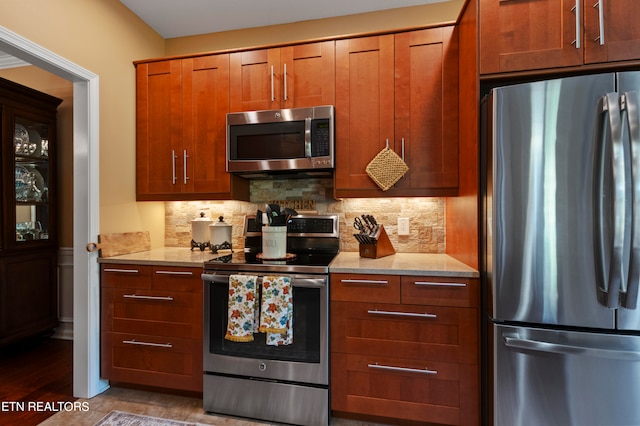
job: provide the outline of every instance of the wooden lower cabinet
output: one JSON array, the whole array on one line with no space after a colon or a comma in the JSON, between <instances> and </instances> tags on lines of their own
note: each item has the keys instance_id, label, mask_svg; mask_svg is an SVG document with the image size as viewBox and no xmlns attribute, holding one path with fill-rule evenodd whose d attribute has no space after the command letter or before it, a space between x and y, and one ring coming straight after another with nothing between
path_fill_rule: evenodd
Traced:
<instances>
[{"instance_id":1,"label":"wooden lower cabinet","mask_svg":"<svg viewBox=\"0 0 640 426\"><path fill-rule=\"evenodd\" d=\"M202 392L203 369L202 364L202 293L201 268L187 268L129 265L103 264L101 273L102 297L101 374L103 378L113 381L191 391Z\"/></svg>"},{"instance_id":2,"label":"wooden lower cabinet","mask_svg":"<svg viewBox=\"0 0 640 426\"><path fill-rule=\"evenodd\" d=\"M374 416L392 423L398 421L458 425L476 425L480 422L479 367L478 283L476 279L456 278L339 274L331 274L331 407L334 412L367 417Z\"/></svg>"}]
</instances>

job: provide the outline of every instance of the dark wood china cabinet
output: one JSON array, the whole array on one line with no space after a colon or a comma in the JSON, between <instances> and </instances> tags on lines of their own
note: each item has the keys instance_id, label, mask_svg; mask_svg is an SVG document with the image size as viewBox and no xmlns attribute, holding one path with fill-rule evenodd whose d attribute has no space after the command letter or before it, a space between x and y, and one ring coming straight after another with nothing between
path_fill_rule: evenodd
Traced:
<instances>
[{"instance_id":1,"label":"dark wood china cabinet","mask_svg":"<svg viewBox=\"0 0 640 426\"><path fill-rule=\"evenodd\" d=\"M0 224L0 347L21 339L49 331L57 326L57 272L56 175L56 110L62 100L4 79L0 79L0 102L2 149L1 153L2 179L0 206L2 217Z\"/></svg>"}]
</instances>

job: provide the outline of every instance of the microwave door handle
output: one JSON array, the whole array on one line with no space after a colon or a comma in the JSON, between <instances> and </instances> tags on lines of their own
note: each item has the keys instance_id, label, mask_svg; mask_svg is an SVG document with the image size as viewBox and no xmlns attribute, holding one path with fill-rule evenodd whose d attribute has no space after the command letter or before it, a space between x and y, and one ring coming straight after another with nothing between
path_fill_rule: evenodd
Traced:
<instances>
[{"instance_id":1,"label":"microwave door handle","mask_svg":"<svg viewBox=\"0 0 640 426\"><path fill-rule=\"evenodd\" d=\"M306 117L308 118L305 118L305 132L304 136L305 144L305 155L308 159L312 157L311 134L311 126L312 120L310 117Z\"/></svg>"},{"instance_id":2,"label":"microwave door handle","mask_svg":"<svg viewBox=\"0 0 640 426\"><path fill-rule=\"evenodd\" d=\"M622 298L622 305L628 309L636 309L640 282L640 113L639 109L638 92L626 92L622 97L624 108L626 111L626 124L628 129L631 154L632 187L633 191L632 236L629 275L626 292Z\"/></svg>"}]
</instances>

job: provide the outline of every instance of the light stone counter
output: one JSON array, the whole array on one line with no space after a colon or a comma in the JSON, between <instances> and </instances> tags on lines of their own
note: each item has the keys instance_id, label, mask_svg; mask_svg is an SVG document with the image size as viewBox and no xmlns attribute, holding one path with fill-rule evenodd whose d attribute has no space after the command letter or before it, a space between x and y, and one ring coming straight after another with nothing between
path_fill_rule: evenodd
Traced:
<instances>
[{"instance_id":1,"label":"light stone counter","mask_svg":"<svg viewBox=\"0 0 640 426\"><path fill-rule=\"evenodd\" d=\"M447 277L461 277L478 278L480 272L446 254L400 253L376 259L360 257L358 252L340 252L329 266L329 271L333 273L383 274L402 275L423 275Z\"/></svg>"},{"instance_id":2,"label":"light stone counter","mask_svg":"<svg viewBox=\"0 0 640 426\"><path fill-rule=\"evenodd\" d=\"M378 259L362 258L358 252L340 252L329 266L329 272L338 273L383 274L406 275L424 275L450 277L466 277L475 278L479 277L478 271L448 255L442 254L398 253ZM108 263L186 267L203 267L203 263L216 257L227 253L214 254L208 249L204 250L175 247L163 247L146 251L98 259L99 263Z\"/></svg>"},{"instance_id":3,"label":"light stone counter","mask_svg":"<svg viewBox=\"0 0 640 426\"><path fill-rule=\"evenodd\" d=\"M202 251L196 248L193 251L188 248L176 247L165 247L146 251L102 258L99 258L99 263L114 263L125 264L169 266L184 267L203 267L204 262L224 254L213 254L209 248Z\"/></svg>"}]
</instances>

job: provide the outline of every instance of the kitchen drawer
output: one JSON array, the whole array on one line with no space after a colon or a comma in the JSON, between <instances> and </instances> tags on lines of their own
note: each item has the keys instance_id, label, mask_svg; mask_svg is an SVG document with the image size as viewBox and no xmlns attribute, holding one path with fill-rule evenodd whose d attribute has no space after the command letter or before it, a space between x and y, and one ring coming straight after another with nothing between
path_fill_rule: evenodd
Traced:
<instances>
[{"instance_id":1,"label":"kitchen drawer","mask_svg":"<svg viewBox=\"0 0 640 426\"><path fill-rule=\"evenodd\" d=\"M473 279L457 278L402 276L401 281L401 303L406 304L433 305L444 306L472 307L477 308L479 304L479 297L478 280Z\"/></svg>"},{"instance_id":2,"label":"kitchen drawer","mask_svg":"<svg viewBox=\"0 0 640 426\"><path fill-rule=\"evenodd\" d=\"M358 274L330 274L330 297L332 301L372 302L391 303L400 303L400 276L386 275Z\"/></svg>"},{"instance_id":3,"label":"kitchen drawer","mask_svg":"<svg viewBox=\"0 0 640 426\"><path fill-rule=\"evenodd\" d=\"M202 338L202 293L140 289L112 288L102 288L102 329L108 331L124 332L163 336L170 336L198 338Z\"/></svg>"},{"instance_id":4,"label":"kitchen drawer","mask_svg":"<svg viewBox=\"0 0 640 426\"><path fill-rule=\"evenodd\" d=\"M127 265L113 264L115 265L102 264L101 283L102 287L146 288L151 288L152 266L131 265Z\"/></svg>"},{"instance_id":5,"label":"kitchen drawer","mask_svg":"<svg viewBox=\"0 0 640 426\"><path fill-rule=\"evenodd\" d=\"M202 392L202 379L203 375L202 360L202 339L163 338L154 336L125 333L102 332L101 373L102 377L115 382L125 382L153 386Z\"/></svg>"},{"instance_id":6,"label":"kitchen drawer","mask_svg":"<svg viewBox=\"0 0 640 426\"><path fill-rule=\"evenodd\" d=\"M477 310L465 308L388 304L341 302L331 302L331 328L330 333L332 353L344 353L364 355L376 355L388 357L399 357L414 360L468 363L477 363L478 349Z\"/></svg>"},{"instance_id":7,"label":"kitchen drawer","mask_svg":"<svg viewBox=\"0 0 640 426\"><path fill-rule=\"evenodd\" d=\"M201 277L203 270L202 268L182 268L174 267L168 268L164 267L153 267L152 285L154 289L163 290L169 290L191 292L197 292L202 293L203 283Z\"/></svg>"},{"instance_id":8,"label":"kitchen drawer","mask_svg":"<svg viewBox=\"0 0 640 426\"><path fill-rule=\"evenodd\" d=\"M467 377L462 377L461 370L465 370L459 364L444 362L432 362L424 363L401 358L351 354L332 354L332 380L331 392L332 410L420 422L430 422L448 424L460 424L460 396L461 382L466 385Z\"/></svg>"}]
</instances>

